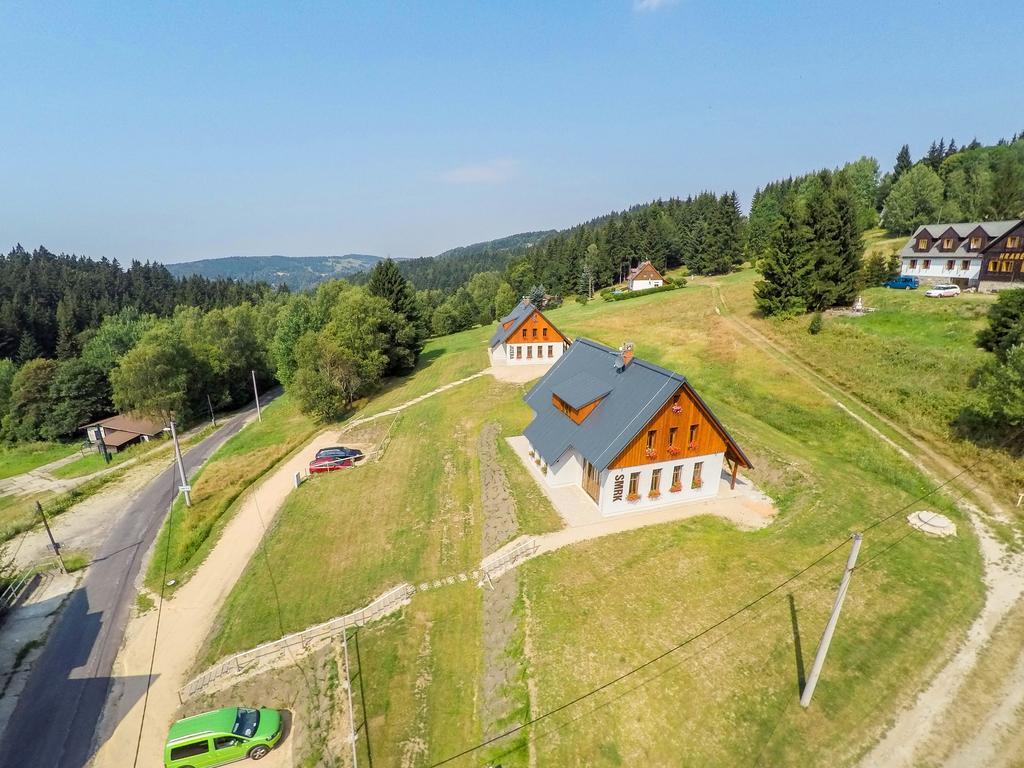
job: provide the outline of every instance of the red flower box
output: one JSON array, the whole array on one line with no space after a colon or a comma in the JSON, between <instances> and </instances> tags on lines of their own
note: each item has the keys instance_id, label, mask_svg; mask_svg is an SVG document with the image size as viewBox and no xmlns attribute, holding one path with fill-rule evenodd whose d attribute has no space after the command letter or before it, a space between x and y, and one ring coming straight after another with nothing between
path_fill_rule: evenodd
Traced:
<instances>
[{"instance_id":1,"label":"red flower box","mask_svg":"<svg viewBox=\"0 0 1024 768\"><path fill-rule=\"evenodd\" d=\"M628 502L635 502L640 499L640 495L637 493L629 493L626 498Z\"/></svg>"},{"instance_id":2,"label":"red flower box","mask_svg":"<svg viewBox=\"0 0 1024 768\"><path fill-rule=\"evenodd\" d=\"M657 457L657 451L654 449L648 448L645 452L646 457L649 459L653 459Z\"/></svg>"},{"instance_id":3,"label":"red flower box","mask_svg":"<svg viewBox=\"0 0 1024 768\"><path fill-rule=\"evenodd\" d=\"M677 404L671 406L671 409L672 413L678 414L682 412L683 409L681 405Z\"/></svg>"},{"instance_id":4,"label":"red flower box","mask_svg":"<svg viewBox=\"0 0 1024 768\"><path fill-rule=\"evenodd\" d=\"M677 456L682 453L682 449L680 447L672 445L667 448L667 453L671 456Z\"/></svg>"},{"instance_id":5,"label":"red flower box","mask_svg":"<svg viewBox=\"0 0 1024 768\"><path fill-rule=\"evenodd\" d=\"M659 490L653 490L649 492L648 497L652 499L656 499L660 497L661 494Z\"/></svg>"},{"instance_id":6,"label":"red flower box","mask_svg":"<svg viewBox=\"0 0 1024 768\"><path fill-rule=\"evenodd\" d=\"M670 492L675 493L681 492L682 488L681 484L675 484L677 485L673 485L669 488Z\"/></svg>"}]
</instances>

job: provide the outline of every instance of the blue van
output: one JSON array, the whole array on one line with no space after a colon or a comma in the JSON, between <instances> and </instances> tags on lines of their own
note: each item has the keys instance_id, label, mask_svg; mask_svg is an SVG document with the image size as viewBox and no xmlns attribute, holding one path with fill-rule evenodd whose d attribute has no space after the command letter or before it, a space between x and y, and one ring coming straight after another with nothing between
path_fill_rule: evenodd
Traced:
<instances>
[{"instance_id":1,"label":"blue van","mask_svg":"<svg viewBox=\"0 0 1024 768\"><path fill-rule=\"evenodd\" d=\"M919 280L916 276L901 275L884 283L885 286L890 288L911 290L919 288Z\"/></svg>"}]
</instances>

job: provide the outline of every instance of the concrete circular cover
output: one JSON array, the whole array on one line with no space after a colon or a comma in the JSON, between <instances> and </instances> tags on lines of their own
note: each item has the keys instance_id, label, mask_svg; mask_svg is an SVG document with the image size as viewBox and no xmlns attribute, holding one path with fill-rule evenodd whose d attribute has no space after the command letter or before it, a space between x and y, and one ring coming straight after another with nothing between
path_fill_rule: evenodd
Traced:
<instances>
[{"instance_id":1,"label":"concrete circular cover","mask_svg":"<svg viewBox=\"0 0 1024 768\"><path fill-rule=\"evenodd\" d=\"M908 515L908 523L914 528L930 535L943 537L956 535L956 526L945 516L934 512L926 511L918 511Z\"/></svg>"}]
</instances>

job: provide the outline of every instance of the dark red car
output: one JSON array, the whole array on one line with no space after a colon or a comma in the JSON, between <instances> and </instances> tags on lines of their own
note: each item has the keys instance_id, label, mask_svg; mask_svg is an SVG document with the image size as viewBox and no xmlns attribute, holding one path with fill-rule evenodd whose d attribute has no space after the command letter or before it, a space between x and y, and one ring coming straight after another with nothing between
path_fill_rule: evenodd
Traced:
<instances>
[{"instance_id":1,"label":"dark red car","mask_svg":"<svg viewBox=\"0 0 1024 768\"><path fill-rule=\"evenodd\" d=\"M350 468L354 466L354 460L351 458L344 458L336 456L324 456L310 461L309 468L310 474L322 473L329 472L346 468Z\"/></svg>"}]
</instances>

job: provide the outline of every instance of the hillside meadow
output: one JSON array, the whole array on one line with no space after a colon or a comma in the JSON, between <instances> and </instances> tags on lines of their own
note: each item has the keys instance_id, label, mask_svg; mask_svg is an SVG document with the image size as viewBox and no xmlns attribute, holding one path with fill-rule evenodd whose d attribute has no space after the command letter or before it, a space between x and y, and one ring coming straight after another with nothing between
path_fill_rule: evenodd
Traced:
<instances>
[{"instance_id":1,"label":"hillside meadow","mask_svg":"<svg viewBox=\"0 0 1024 768\"><path fill-rule=\"evenodd\" d=\"M752 458L751 479L777 502L779 516L759 532L742 532L715 518L702 517L598 539L537 558L517 569L514 614L504 653L514 671L504 693L517 708L502 722L487 722L479 694L490 665L484 651L493 630L484 620L484 592L465 581L419 593L402 613L359 632L372 757L377 765L429 766L508 726L543 713L642 664L726 617L833 549L820 563L739 615L634 675L516 734L449 764L527 766L531 749L538 765L748 764L849 765L958 642L983 600L979 557L970 526L950 500L937 494L918 502L932 487L917 469L775 359L736 335L716 310L713 286L695 285L626 302L566 306L549 313L560 330L614 345L631 339L639 356L684 372ZM290 496L266 542L231 593L203 657L206 662L346 612L403 580L418 584L473 568L481 556L480 441L484 426L498 424L501 436L518 433L532 416L521 400L525 389L484 376L406 409L382 461L308 482ZM486 367L487 327L432 341L420 370L365 407L375 411ZM861 561L814 705L806 713L797 704L800 677L809 666L845 560L850 532L867 529ZM550 531L560 523L508 451L497 453L517 506L519 530ZM958 522L959 537L940 541L908 533L904 515L915 509L940 510ZM737 295L751 288L747 272L724 279ZM281 607L264 598L276 585Z\"/></svg>"},{"instance_id":2,"label":"hillside meadow","mask_svg":"<svg viewBox=\"0 0 1024 768\"><path fill-rule=\"evenodd\" d=\"M908 291L872 287L861 292L866 306L875 310L861 317L826 315L821 333L814 335L807 332L809 317L784 321L766 320L755 313L752 292L757 273L746 271L707 281L719 287L730 310L796 355L799 359L907 430L943 445L946 452L985 480L1007 510L1014 509L1020 491L1024 491L1024 457L1021 443L1000 445L1006 436L995 438L996 445L979 444L965 437L962 424L971 395L971 381L975 371L992 356L975 345L976 334L986 325L986 315L996 296L989 294L966 293L951 299L927 298L923 289Z\"/></svg>"}]
</instances>

